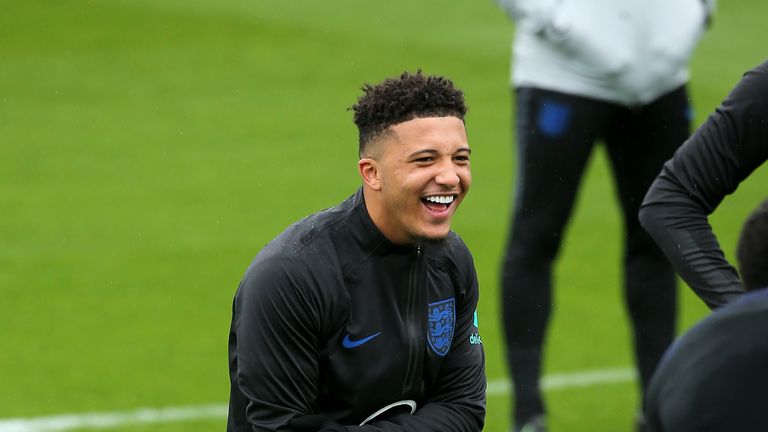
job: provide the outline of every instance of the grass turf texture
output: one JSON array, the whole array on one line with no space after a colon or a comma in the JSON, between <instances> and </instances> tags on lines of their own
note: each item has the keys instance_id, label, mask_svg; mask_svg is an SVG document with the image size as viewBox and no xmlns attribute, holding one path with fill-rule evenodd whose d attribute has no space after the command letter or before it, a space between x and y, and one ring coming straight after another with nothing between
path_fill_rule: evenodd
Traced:
<instances>
[{"instance_id":1,"label":"grass turf texture","mask_svg":"<svg viewBox=\"0 0 768 432\"><path fill-rule=\"evenodd\" d=\"M448 75L465 91L470 108L468 126L473 153L474 186L453 225L473 250L481 282L480 320L490 381L506 377L499 320L498 268L506 232L515 163L510 141L508 67L511 26L492 2L393 1L389 3L282 1L32 1L6 3L0 18L0 209L0 372L0 418L222 402L227 399L226 341L232 296L242 272L257 250L295 219L340 201L356 189L356 133L347 108L356 100L360 83L376 81L408 69ZM551 327L545 368L548 373L631 365L629 332L620 293L620 219L603 150L595 152L557 267L556 311ZM768 4L757 0L720 3L712 30L700 46L693 63L692 95L699 125L744 72L767 56L759 45L768 35L761 19L768 14ZM637 402L635 383L554 390L547 394L553 431L629 431ZM731 257L742 220L765 195L768 169L761 169L721 206L711 220L727 255ZM487 431L503 431L508 427L509 397L493 396L488 399ZM126 427L121 431L222 430L223 420ZM685 329L707 312L698 300L683 286L680 329Z\"/></svg>"}]
</instances>

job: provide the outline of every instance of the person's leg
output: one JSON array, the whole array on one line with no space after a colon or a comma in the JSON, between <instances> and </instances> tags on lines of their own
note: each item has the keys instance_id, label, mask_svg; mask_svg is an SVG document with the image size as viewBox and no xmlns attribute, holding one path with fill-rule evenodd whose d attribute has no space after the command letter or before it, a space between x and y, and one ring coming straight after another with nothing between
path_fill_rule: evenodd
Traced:
<instances>
[{"instance_id":1,"label":"person's leg","mask_svg":"<svg viewBox=\"0 0 768 432\"><path fill-rule=\"evenodd\" d=\"M523 88L516 91L517 137L517 180L512 222L502 269L503 321L506 339L507 358L514 385L514 420L518 425L544 413L544 406L539 387L544 339L551 307L552 265L560 245L562 233L570 214L583 170L596 136L595 118L602 104L580 98L537 89Z\"/></svg>"},{"instance_id":2,"label":"person's leg","mask_svg":"<svg viewBox=\"0 0 768 432\"><path fill-rule=\"evenodd\" d=\"M690 120L690 111L685 88L680 88L643 107L633 110L624 110L619 119L613 122L606 139L610 159L614 169L619 197L624 216L625 236L624 279L625 299L631 320L634 334L634 351L643 394L662 355L674 338L676 322L676 282L674 270L654 241L641 227L638 220L639 207L650 185L660 171L664 163L689 136Z\"/></svg>"}]
</instances>

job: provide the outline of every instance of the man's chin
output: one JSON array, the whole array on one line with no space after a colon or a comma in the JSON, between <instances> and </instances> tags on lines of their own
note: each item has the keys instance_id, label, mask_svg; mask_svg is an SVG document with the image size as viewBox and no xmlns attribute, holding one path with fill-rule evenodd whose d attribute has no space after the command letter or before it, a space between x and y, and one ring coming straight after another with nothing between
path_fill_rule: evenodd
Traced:
<instances>
[{"instance_id":1,"label":"man's chin","mask_svg":"<svg viewBox=\"0 0 768 432\"><path fill-rule=\"evenodd\" d=\"M447 231L443 233L428 233L430 234L423 233L414 236L415 240L415 243L420 244L438 244L444 242L448 236L450 231Z\"/></svg>"}]
</instances>

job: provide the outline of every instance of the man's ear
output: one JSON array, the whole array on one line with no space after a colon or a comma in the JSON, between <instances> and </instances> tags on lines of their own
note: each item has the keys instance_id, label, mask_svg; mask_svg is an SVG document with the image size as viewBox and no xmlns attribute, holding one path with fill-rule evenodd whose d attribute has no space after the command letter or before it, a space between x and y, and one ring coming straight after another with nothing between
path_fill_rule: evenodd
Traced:
<instances>
[{"instance_id":1,"label":"man's ear","mask_svg":"<svg viewBox=\"0 0 768 432\"><path fill-rule=\"evenodd\" d=\"M358 170L363 181L370 189L377 191L381 190L381 181L379 169L375 160L371 158L361 158L358 163Z\"/></svg>"}]
</instances>

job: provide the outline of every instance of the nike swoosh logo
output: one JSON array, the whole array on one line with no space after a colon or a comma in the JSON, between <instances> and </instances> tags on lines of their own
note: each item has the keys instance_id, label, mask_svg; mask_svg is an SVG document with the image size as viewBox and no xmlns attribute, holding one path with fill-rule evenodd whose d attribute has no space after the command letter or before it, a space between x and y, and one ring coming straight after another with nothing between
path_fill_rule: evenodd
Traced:
<instances>
[{"instance_id":1,"label":"nike swoosh logo","mask_svg":"<svg viewBox=\"0 0 768 432\"><path fill-rule=\"evenodd\" d=\"M343 338L342 344L344 347L349 349L358 347L366 343L381 334L381 331L371 335L364 338L358 340L354 340L354 341L350 339L350 335L348 334Z\"/></svg>"}]
</instances>

